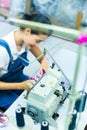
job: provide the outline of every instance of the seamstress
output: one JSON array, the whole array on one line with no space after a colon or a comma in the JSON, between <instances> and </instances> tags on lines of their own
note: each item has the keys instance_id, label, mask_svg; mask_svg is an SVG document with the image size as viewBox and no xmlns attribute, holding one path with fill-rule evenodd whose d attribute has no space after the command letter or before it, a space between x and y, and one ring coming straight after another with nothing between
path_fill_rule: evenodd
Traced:
<instances>
[{"instance_id":1,"label":"seamstress","mask_svg":"<svg viewBox=\"0 0 87 130\"><path fill-rule=\"evenodd\" d=\"M29 50L37 57L41 55L42 55L42 53L39 48L38 45L39 43L47 38L48 34L44 34L43 32L39 32L35 30L32 30L28 27L20 27L20 29L17 29L9 33L5 36L0 39L0 108L2 108L7 109L17 98L23 91L24 90L28 90L28 92L31 88L31 85L33 82L34 81L28 78L30 77L23 74L23 70L25 66L29 65L29 62L25 62L28 61L27 57L27 53ZM23 14L22 19L31 21L38 22L42 23L51 24L50 19L49 21L48 17L38 13L34 13L36 14ZM42 73L42 70L47 70L49 66L48 61L42 56L39 60L40 64L41 63L40 70Z\"/></svg>"}]
</instances>

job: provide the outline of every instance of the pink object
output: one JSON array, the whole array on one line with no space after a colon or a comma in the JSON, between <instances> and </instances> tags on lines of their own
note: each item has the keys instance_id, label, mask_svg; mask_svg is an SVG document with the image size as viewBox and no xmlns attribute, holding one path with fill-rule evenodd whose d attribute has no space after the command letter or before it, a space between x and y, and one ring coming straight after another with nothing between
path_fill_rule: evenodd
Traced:
<instances>
[{"instance_id":1,"label":"pink object","mask_svg":"<svg viewBox=\"0 0 87 130\"><path fill-rule=\"evenodd\" d=\"M42 75L44 75L46 73L45 70L42 70Z\"/></svg>"},{"instance_id":2,"label":"pink object","mask_svg":"<svg viewBox=\"0 0 87 130\"><path fill-rule=\"evenodd\" d=\"M30 80L38 81L34 78L34 77L31 77Z\"/></svg>"},{"instance_id":3,"label":"pink object","mask_svg":"<svg viewBox=\"0 0 87 130\"><path fill-rule=\"evenodd\" d=\"M39 79L41 77L37 75L36 77Z\"/></svg>"},{"instance_id":4,"label":"pink object","mask_svg":"<svg viewBox=\"0 0 87 130\"><path fill-rule=\"evenodd\" d=\"M0 0L0 7L5 8L10 8L10 4L11 0Z\"/></svg>"},{"instance_id":5,"label":"pink object","mask_svg":"<svg viewBox=\"0 0 87 130\"><path fill-rule=\"evenodd\" d=\"M81 33L80 37L77 39L77 43L79 44L83 44L87 43L87 35Z\"/></svg>"}]
</instances>

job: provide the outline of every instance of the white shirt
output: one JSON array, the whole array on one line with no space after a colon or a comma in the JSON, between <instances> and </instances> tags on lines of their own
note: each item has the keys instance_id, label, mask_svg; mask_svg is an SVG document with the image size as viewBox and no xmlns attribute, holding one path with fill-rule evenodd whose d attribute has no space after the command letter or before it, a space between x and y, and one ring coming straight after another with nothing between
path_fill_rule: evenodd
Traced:
<instances>
[{"instance_id":1,"label":"white shirt","mask_svg":"<svg viewBox=\"0 0 87 130\"><path fill-rule=\"evenodd\" d=\"M20 52L17 50L16 45L14 38L14 32L17 30L15 30L11 32L10 33L1 39L5 40L7 42L10 48L11 52L12 55L14 60L16 59L18 55L23 53L25 50L25 45L23 45ZM4 68L2 69L4 70L0 71L0 77L4 74L8 72L7 68L8 68L10 58L6 49L2 46L0 46L0 68Z\"/></svg>"}]
</instances>

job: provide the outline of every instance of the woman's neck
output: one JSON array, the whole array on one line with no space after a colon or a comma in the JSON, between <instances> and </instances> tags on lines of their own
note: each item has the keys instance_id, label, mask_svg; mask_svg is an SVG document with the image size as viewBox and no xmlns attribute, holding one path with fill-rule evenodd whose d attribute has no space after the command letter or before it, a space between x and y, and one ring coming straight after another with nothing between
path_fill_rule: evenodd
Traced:
<instances>
[{"instance_id":1,"label":"woman's neck","mask_svg":"<svg viewBox=\"0 0 87 130\"><path fill-rule=\"evenodd\" d=\"M14 38L16 45L18 51L20 51L22 46L24 42L23 41L23 36L21 31L20 30L16 30L14 33Z\"/></svg>"}]
</instances>

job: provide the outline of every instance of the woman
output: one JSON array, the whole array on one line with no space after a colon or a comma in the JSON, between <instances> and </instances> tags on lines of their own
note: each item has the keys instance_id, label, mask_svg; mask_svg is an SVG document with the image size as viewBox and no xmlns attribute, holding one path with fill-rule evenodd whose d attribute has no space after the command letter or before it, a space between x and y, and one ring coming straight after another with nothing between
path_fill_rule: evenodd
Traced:
<instances>
[{"instance_id":1,"label":"woman","mask_svg":"<svg viewBox=\"0 0 87 130\"><path fill-rule=\"evenodd\" d=\"M24 90L29 90L32 88L33 80L29 79L29 77L23 74L23 70L25 66L29 65L29 62L27 58L27 53L29 49L36 57L37 57L43 54L42 53L39 48L38 45L40 42L46 39L48 35L41 32L39 32L35 30L31 30L31 29L27 27L25 28L21 27L20 29L12 31L7 35L0 39L0 108L2 108L7 109L23 91ZM50 20L45 16L41 14L35 13L37 14L23 14L22 19L31 21L38 22L42 23L51 24ZM46 71L48 69L49 65L46 59L45 59L44 56L40 57L39 61L41 64L41 68L40 66L41 73L43 70Z\"/></svg>"}]
</instances>

